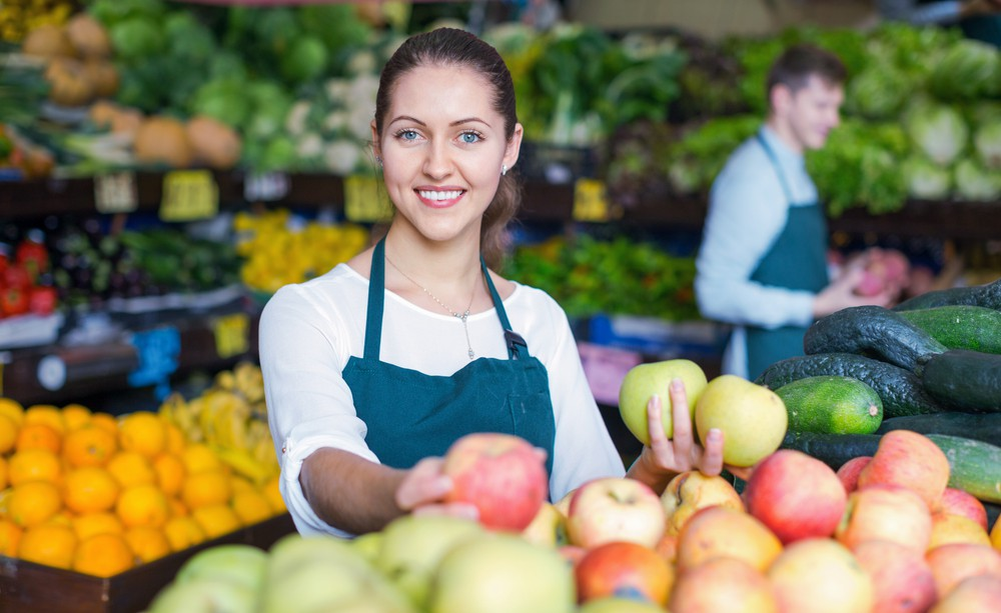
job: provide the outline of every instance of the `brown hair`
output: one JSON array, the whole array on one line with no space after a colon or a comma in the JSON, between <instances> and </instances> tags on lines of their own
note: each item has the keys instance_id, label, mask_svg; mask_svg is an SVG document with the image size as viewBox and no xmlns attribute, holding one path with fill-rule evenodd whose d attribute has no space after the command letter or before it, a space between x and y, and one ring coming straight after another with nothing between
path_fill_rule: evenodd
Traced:
<instances>
[{"instance_id":1,"label":"brown hair","mask_svg":"<svg viewBox=\"0 0 1001 613\"><path fill-rule=\"evenodd\" d=\"M468 32L452 28L439 28L432 31L412 36L402 44L384 66L376 99L375 122L377 135L381 138L383 126L395 85L402 76L418 67L428 65L465 67L480 73L493 87L493 108L503 116L506 140L512 139L517 121L515 94L510 72L498 52L490 45ZM520 186L514 176L509 174L501 176L496 195L484 213L481 227L481 252L490 267L500 267L507 244L506 228L517 210L521 197Z\"/></svg>"},{"instance_id":2,"label":"brown hair","mask_svg":"<svg viewBox=\"0 0 1001 613\"><path fill-rule=\"evenodd\" d=\"M787 48L773 63L767 76L766 93L769 100L771 92L777 85L784 85L793 93L806 86L809 77L815 75L819 77L828 85L840 85L846 81L847 71L843 63L835 54L813 45L803 43Z\"/></svg>"}]
</instances>

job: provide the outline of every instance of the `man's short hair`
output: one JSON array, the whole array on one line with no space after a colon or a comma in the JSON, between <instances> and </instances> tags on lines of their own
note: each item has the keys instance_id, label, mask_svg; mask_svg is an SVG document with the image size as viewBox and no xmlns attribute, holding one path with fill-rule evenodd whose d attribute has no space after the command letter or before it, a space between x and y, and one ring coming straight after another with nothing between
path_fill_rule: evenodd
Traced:
<instances>
[{"instance_id":1,"label":"man's short hair","mask_svg":"<svg viewBox=\"0 0 1001 613\"><path fill-rule=\"evenodd\" d=\"M784 85L793 93L806 86L810 77L815 75L821 78L827 85L834 86L843 84L847 78L847 71L843 63L835 54L813 45L803 43L789 47L773 62L767 77L766 93L769 99L774 87Z\"/></svg>"}]
</instances>

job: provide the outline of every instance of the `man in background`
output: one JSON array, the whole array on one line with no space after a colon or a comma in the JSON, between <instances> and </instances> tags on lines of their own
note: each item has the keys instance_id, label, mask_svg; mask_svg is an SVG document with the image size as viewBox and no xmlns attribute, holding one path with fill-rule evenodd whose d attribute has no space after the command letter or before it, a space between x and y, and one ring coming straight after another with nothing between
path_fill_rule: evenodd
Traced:
<instances>
[{"instance_id":1,"label":"man in background","mask_svg":"<svg viewBox=\"0 0 1001 613\"><path fill-rule=\"evenodd\" d=\"M830 131L839 124L846 69L835 55L811 45L797 45L786 50L772 65L767 81L768 115L759 133L744 142L731 156L712 186L702 242L697 257L696 298L703 317L734 325L723 359L722 372L754 380L771 363L803 353L803 336L808 326L816 319L843 308L868 304L888 305L893 297L888 290L869 297L857 295L855 289L863 274L864 258L857 258L832 282L827 268L828 234L825 214L816 187L806 171L804 152L823 147Z\"/></svg>"}]
</instances>

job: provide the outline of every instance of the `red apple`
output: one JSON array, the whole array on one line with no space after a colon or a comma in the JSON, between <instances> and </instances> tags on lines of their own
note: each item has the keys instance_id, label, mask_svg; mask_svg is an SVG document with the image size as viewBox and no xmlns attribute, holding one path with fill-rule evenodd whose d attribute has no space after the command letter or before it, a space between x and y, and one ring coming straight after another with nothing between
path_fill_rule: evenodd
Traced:
<instances>
[{"instance_id":1,"label":"red apple","mask_svg":"<svg viewBox=\"0 0 1001 613\"><path fill-rule=\"evenodd\" d=\"M621 541L602 544L587 551L574 568L579 602L583 603L593 599L611 596L629 597L649 601L662 606L666 603L673 581L673 570L663 558L650 548L632 542Z\"/></svg>"},{"instance_id":2,"label":"red apple","mask_svg":"<svg viewBox=\"0 0 1001 613\"><path fill-rule=\"evenodd\" d=\"M460 502L469 503L477 507L481 524L492 529L519 532L525 529L537 515L548 494L548 479L544 461L532 445L520 437L497 433L473 433L460 438L446 451L443 472L452 479L453 488L445 498L446 502Z\"/></svg>"},{"instance_id":3,"label":"red apple","mask_svg":"<svg viewBox=\"0 0 1001 613\"><path fill-rule=\"evenodd\" d=\"M966 516L937 512L932 515L932 531L928 550L950 543L975 543L990 546L991 542L988 532L980 524Z\"/></svg>"},{"instance_id":4,"label":"red apple","mask_svg":"<svg viewBox=\"0 0 1001 613\"><path fill-rule=\"evenodd\" d=\"M567 533L570 544L588 548L615 541L629 541L653 548L665 533L666 527L665 515L659 496L647 485L637 480L621 477L597 478L585 483L577 489L570 501L567 519Z\"/></svg>"},{"instance_id":5,"label":"red apple","mask_svg":"<svg viewBox=\"0 0 1001 613\"><path fill-rule=\"evenodd\" d=\"M973 520L983 527L984 531L988 530L988 521L986 509L981 501L972 495L963 490L955 488L947 487L944 492L941 502L940 512L956 515L961 515Z\"/></svg>"},{"instance_id":6,"label":"red apple","mask_svg":"<svg viewBox=\"0 0 1001 613\"><path fill-rule=\"evenodd\" d=\"M683 572L716 557L728 557L740 559L763 572L782 551L782 543L762 522L747 513L721 506L713 506L699 510L685 525L679 535L676 562L679 571Z\"/></svg>"},{"instance_id":7,"label":"red apple","mask_svg":"<svg viewBox=\"0 0 1001 613\"><path fill-rule=\"evenodd\" d=\"M940 599L946 597L952 589L962 581L972 576L989 575L1001 579L1001 553L989 546L967 543L951 543L931 549L924 556L932 570Z\"/></svg>"},{"instance_id":8,"label":"red apple","mask_svg":"<svg viewBox=\"0 0 1001 613\"><path fill-rule=\"evenodd\" d=\"M677 558L678 534L670 534L666 533L653 549L673 567Z\"/></svg>"},{"instance_id":9,"label":"red apple","mask_svg":"<svg viewBox=\"0 0 1001 613\"><path fill-rule=\"evenodd\" d=\"M688 519L698 510L709 506L720 505L744 511L743 502L731 483L719 475L708 476L696 469L677 474L668 484L661 496L661 500L667 517L667 533L676 535Z\"/></svg>"},{"instance_id":10,"label":"red apple","mask_svg":"<svg viewBox=\"0 0 1001 613\"><path fill-rule=\"evenodd\" d=\"M810 538L797 541L786 547L765 573L771 581L780 610L785 613L869 613L874 601L874 589L871 579L852 554L845 546L830 538Z\"/></svg>"},{"instance_id":11,"label":"red apple","mask_svg":"<svg viewBox=\"0 0 1001 613\"><path fill-rule=\"evenodd\" d=\"M932 440L922 434L906 430L893 430L883 435L872 460L860 472L858 480L858 488L862 489L872 485L887 484L906 487L918 493L930 509L937 509L949 479L950 467L948 460L944 453Z\"/></svg>"},{"instance_id":12,"label":"red apple","mask_svg":"<svg viewBox=\"0 0 1001 613\"><path fill-rule=\"evenodd\" d=\"M836 472L837 476L841 481L847 493L851 493L857 489L859 474L862 470L871 460L872 456L858 456L844 463Z\"/></svg>"},{"instance_id":13,"label":"red apple","mask_svg":"<svg viewBox=\"0 0 1001 613\"><path fill-rule=\"evenodd\" d=\"M735 558L717 557L683 573L677 579L669 600L668 610L680 613L779 613L771 585L763 573L746 562Z\"/></svg>"},{"instance_id":14,"label":"red apple","mask_svg":"<svg viewBox=\"0 0 1001 613\"><path fill-rule=\"evenodd\" d=\"M835 531L835 539L853 550L860 543L871 540L882 540L896 542L922 553L926 550L930 541L932 526L931 514L925 502L911 489L887 485L874 485L856 491L848 495L848 502L842 519Z\"/></svg>"},{"instance_id":15,"label":"red apple","mask_svg":"<svg viewBox=\"0 0 1001 613\"><path fill-rule=\"evenodd\" d=\"M918 613L926 611L936 602L937 594L933 573L923 555L913 549L894 542L870 540L859 544L853 552L858 562L872 578L875 591L875 602L872 613Z\"/></svg>"},{"instance_id":16,"label":"red apple","mask_svg":"<svg viewBox=\"0 0 1001 613\"><path fill-rule=\"evenodd\" d=\"M997 611L1001 600L1001 578L988 575L970 577L960 582L931 609L931 613L968 613Z\"/></svg>"},{"instance_id":17,"label":"red apple","mask_svg":"<svg viewBox=\"0 0 1001 613\"><path fill-rule=\"evenodd\" d=\"M847 499L846 491L834 470L821 461L797 450L783 449L769 455L757 465L748 480L742 495L748 512L767 526L785 545L804 538L832 536L843 515Z\"/></svg>"}]
</instances>

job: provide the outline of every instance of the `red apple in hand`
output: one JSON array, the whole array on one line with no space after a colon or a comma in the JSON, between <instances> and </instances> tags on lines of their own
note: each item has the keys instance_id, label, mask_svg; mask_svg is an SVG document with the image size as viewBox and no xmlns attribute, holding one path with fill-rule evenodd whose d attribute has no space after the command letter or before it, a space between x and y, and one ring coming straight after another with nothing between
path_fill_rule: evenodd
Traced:
<instances>
[{"instance_id":1,"label":"red apple in hand","mask_svg":"<svg viewBox=\"0 0 1001 613\"><path fill-rule=\"evenodd\" d=\"M772 453L757 465L747 482L743 495L748 512L767 526L785 544L809 537L831 537L842 518L848 495L833 469L821 461L797 450L785 449Z\"/></svg>"},{"instance_id":2,"label":"red apple in hand","mask_svg":"<svg viewBox=\"0 0 1001 613\"><path fill-rule=\"evenodd\" d=\"M472 504L478 509L480 522L488 528L517 532L524 530L536 516L546 499L548 492L548 480L544 460L531 444L518 436L496 433L474 433L460 438L446 451L443 470L453 481L453 489L445 498L446 502L460 502Z\"/></svg>"},{"instance_id":3,"label":"red apple in hand","mask_svg":"<svg viewBox=\"0 0 1001 613\"><path fill-rule=\"evenodd\" d=\"M659 496L646 484L630 478L610 477L595 479L585 483L576 490L570 501L567 519L567 533L570 544L590 548L612 541L628 541L654 548L666 532L666 516Z\"/></svg>"},{"instance_id":4,"label":"red apple in hand","mask_svg":"<svg viewBox=\"0 0 1001 613\"><path fill-rule=\"evenodd\" d=\"M587 550L575 567L575 575L578 592L578 599L581 603L608 596L616 596L641 599L663 606L666 602L673 582L673 571L664 558L648 547L631 542L618 541L606 543Z\"/></svg>"}]
</instances>

